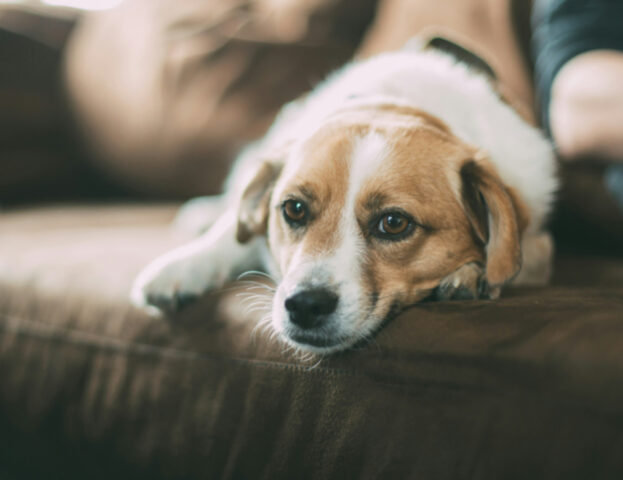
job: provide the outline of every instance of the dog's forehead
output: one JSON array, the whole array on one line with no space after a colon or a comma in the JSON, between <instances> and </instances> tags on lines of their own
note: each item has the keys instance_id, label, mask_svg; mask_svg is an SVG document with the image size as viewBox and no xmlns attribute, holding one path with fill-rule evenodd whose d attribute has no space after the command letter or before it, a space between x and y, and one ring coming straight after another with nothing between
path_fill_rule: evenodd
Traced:
<instances>
[{"instance_id":1,"label":"dog's forehead","mask_svg":"<svg viewBox=\"0 0 623 480\"><path fill-rule=\"evenodd\" d=\"M453 183L458 177L458 164L473 153L470 148L461 142L447 130L441 128L424 117L388 116L382 114L373 121L363 122L359 115L348 118L340 118L323 126L299 145L285 169L277 188L278 194L287 190L301 188L308 192L313 192L315 197L335 200L335 194L355 191L363 193L367 191L371 194L399 191L410 192L425 199L440 192L438 187ZM422 187L414 190L415 185Z\"/></svg>"}]
</instances>

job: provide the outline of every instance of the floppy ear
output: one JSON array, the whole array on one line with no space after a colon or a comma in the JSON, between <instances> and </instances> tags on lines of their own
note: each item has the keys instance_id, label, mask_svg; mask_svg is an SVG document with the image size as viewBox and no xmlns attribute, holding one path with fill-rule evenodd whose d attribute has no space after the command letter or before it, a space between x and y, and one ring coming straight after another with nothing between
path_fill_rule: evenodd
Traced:
<instances>
[{"instance_id":1,"label":"floppy ear","mask_svg":"<svg viewBox=\"0 0 623 480\"><path fill-rule=\"evenodd\" d=\"M269 207L272 190L282 168L282 163L274 163L266 161L260 167L243 192L239 205L236 237L239 243L247 243L253 236L260 235L266 234Z\"/></svg>"},{"instance_id":2,"label":"floppy ear","mask_svg":"<svg viewBox=\"0 0 623 480\"><path fill-rule=\"evenodd\" d=\"M514 277L518 272L521 266L521 245L520 237L523 219L513 199L511 192L506 188L497 174L487 165L471 159L463 165L460 172L462 183L462 199L465 210L476 238L485 246L486 257L485 278L491 288L495 289Z\"/></svg>"}]
</instances>

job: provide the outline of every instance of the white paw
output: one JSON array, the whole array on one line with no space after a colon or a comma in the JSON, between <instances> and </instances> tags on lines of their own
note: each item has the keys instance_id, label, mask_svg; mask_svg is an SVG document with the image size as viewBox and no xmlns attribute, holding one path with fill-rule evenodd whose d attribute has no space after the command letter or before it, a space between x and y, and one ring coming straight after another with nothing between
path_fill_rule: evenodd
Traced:
<instances>
[{"instance_id":1,"label":"white paw","mask_svg":"<svg viewBox=\"0 0 623 480\"><path fill-rule=\"evenodd\" d=\"M218 265L198 261L192 258L176 258L170 254L155 260L141 271L133 283L130 296L132 303L136 306L152 314L174 313L193 302L203 294L212 289L222 285L226 279L219 271Z\"/></svg>"},{"instance_id":2,"label":"white paw","mask_svg":"<svg viewBox=\"0 0 623 480\"><path fill-rule=\"evenodd\" d=\"M467 263L443 279L437 289L436 295L438 300L468 300L482 298L486 297L483 268L475 263Z\"/></svg>"}]
</instances>

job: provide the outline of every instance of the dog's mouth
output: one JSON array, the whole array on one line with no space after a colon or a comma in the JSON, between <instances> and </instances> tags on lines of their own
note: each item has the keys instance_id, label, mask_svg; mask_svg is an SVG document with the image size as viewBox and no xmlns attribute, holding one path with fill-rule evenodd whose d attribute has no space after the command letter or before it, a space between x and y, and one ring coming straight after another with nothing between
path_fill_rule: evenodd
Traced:
<instances>
[{"instance_id":1,"label":"dog's mouth","mask_svg":"<svg viewBox=\"0 0 623 480\"><path fill-rule=\"evenodd\" d=\"M385 316L383 320L370 331L365 333L347 335L335 332L309 331L291 328L287 328L282 332L282 336L287 343L293 344L299 348L320 354L327 354L347 350L353 348L358 349L366 346L377 333L399 313L401 309L395 308Z\"/></svg>"},{"instance_id":2,"label":"dog's mouth","mask_svg":"<svg viewBox=\"0 0 623 480\"><path fill-rule=\"evenodd\" d=\"M320 348L333 349L345 343L348 339L337 337L330 337L322 335L307 333L286 333L288 339L304 347L305 346Z\"/></svg>"}]
</instances>

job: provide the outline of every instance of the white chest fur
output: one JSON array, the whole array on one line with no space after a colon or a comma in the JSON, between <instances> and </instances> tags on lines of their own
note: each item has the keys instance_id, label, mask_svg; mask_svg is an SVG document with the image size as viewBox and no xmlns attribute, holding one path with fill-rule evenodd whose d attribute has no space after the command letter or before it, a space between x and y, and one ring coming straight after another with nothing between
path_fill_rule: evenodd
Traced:
<instances>
[{"instance_id":1,"label":"white chest fur","mask_svg":"<svg viewBox=\"0 0 623 480\"><path fill-rule=\"evenodd\" d=\"M286 106L265 140L270 144L278 144L305 135L322 125L325 118L337 111L350 106L386 103L409 106L425 111L439 118L462 140L487 153L504 182L519 194L530 211L529 231L539 231L550 209L557 183L555 161L551 146L539 130L526 123L510 106L502 102L485 77L447 55L434 51L400 51L380 55L366 61L354 62L337 71L305 98Z\"/></svg>"}]
</instances>

